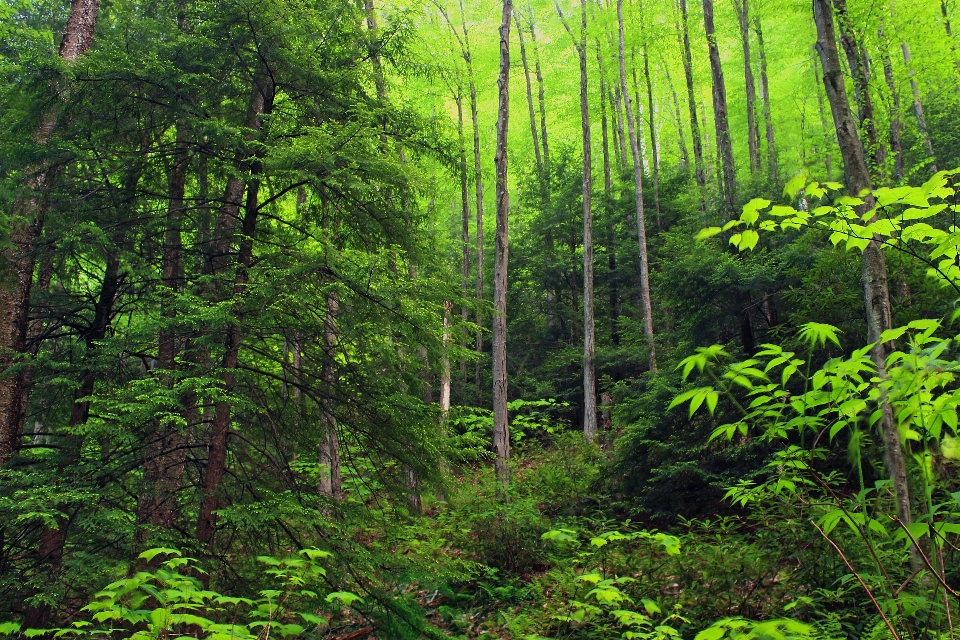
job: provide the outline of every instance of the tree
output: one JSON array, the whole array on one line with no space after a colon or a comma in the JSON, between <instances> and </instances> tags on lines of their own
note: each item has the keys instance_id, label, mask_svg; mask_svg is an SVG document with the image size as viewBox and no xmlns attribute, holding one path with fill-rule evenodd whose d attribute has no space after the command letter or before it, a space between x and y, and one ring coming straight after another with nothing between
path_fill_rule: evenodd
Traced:
<instances>
[{"instance_id":1,"label":"tree","mask_svg":"<svg viewBox=\"0 0 960 640\"><path fill-rule=\"evenodd\" d=\"M624 100L633 165L635 209L640 261L640 272L641 302L644 324L644 331L649 351L648 360L650 371L657 371L656 349L655 349L647 247L642 186L642 166L636 130L626 74L625 44L622 0L617 1L618 45L620 84Z\"/></svg>"},{"instance_id":2,"label":"tree","mask_svg":"<svg viewBox=\"0 0 960 640\"><path fill-rule=\"evenodd\" d=\"M493 395L494 425L493 444L496 455L495 468L497 479L502 486L510 482L510 444L507 408L507 345L506 341L507 317L508 222L510 205L507 181L508 158L507 153L507 141L509 121L510 23L513 9L511 0L504 0L500 30L500 70L498 80L498 105L496 153L496 219L494 291L493 344Z\"/></svg>"},{"instance_id":3,"label":"tree","mask_svg":"<svg viewBox=\"0 0 960 640\"><path fill-rule=\"evenodd\" d=\"M728 117L726 90L721 61L715 33L713 0L703 0L704 26L708 47L712 76L714 115L718 155L721 165L722 180L721 191L728 211L733 209L736 195L736 173Z\"/></svg>"},{"instance_id":4,"label":"tree","mask_svg":"<svg viewBox=\"0 0 960 640\"><path fill-rule=\"evenodd\" d=\"M858 215L868 214L874 207L873 196L861 194L871 189L870 175L846 94L834 30L833 9L830 0L815 0L813 8L818 37L816 46L823 70L823 79L843 160L846 186L850 195L862 197L863 203L857 207ZM875 344L870 354L881 378L885 376L886 359L892 348L891 343L881 337L884 331L891 328L892 322L885 258L878 238L874 236L864 249L861 261L863 293L866 313L868 342ZM904 455L892 408L888 402L881 401L881 425L888 472L893 482L899 518L906 523L912 522L912 513Z\"/></svg>"}]
</instances>

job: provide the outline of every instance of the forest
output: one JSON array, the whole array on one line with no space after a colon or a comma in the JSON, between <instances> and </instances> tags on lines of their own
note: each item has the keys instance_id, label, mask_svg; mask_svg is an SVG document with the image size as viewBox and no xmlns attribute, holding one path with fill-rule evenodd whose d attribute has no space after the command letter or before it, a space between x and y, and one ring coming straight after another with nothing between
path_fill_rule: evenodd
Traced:
<instances>
[{"instance_id":1,"label":"forest","mask_svg":"<svg viewBox=\"0 0 960 640\"><path fill-rule=\"evenodd\" d=\"M418 639L955 640L960 630L960 140L960 65L953 0L1 0L0 5L0 637L23 638L414 640Z\"/></svg>"}]
</instances>

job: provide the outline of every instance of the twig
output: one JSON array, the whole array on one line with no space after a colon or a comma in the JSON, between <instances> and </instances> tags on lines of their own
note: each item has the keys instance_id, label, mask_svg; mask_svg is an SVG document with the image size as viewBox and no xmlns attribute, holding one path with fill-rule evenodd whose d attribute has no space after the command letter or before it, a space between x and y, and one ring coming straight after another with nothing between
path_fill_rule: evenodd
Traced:
<instances>
[{"instance_id":1,"label":"twig","mask_svg":"<svg viewBox=\"0 0 960 640\"><path fill-rule=\"evenodd\" d=\"M890 518L901 527L910 539L920 555L924 563L940 584L954 597L960 598L960 594L951 588L934 568L910 531L898 517L892 517Z\"/></svg>"},{"instance_id":2,"label":"twig","mask_svg":"<svg viewBox=\"0 0 960 640\"><path fill-rule=\"evenodd\" d=\"M845 564L861 584L870 599L884 622L893 636L895 640L901 640L895 629L885 614L882 608L877 601L868 586L860 575L853 567L841 550L817 524L813 519L809 520L818 531L838 553Z\"/></svg>"}]
</instances>

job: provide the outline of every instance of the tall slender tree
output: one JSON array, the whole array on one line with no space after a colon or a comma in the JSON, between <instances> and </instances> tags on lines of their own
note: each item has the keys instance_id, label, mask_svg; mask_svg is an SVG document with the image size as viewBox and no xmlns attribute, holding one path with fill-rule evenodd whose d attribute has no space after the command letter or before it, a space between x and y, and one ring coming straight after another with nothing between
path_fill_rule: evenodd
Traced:
<instances>
[{"instance_id":1,"label":"tall slender tree","mask_svg":"<svg viewBox=\"0 0 960 640\"><path fill-rule=\"evenodd\" d=\"M723 195L728 215L730 215L734 207L736 191L736 174L728 116L728 109L725 83L714 23L714 0L703 0L704 26L708 47L712 76L714 116L718 157L722 178L721 191Z\"/></svg>"},{"instance_id":2,"label":"tall slender tree","mask_svg":"<svg viewBox=\"0 0 960 640\"><path fill-rule=\"evenodd\" d=\"M510 49L510 30L512 11L512 0L504 0L499 35L500 66L498 78L498 111L496 129L497 136L495 156L496 178L496 232L495 241L493 343L493 399L494 421L493 444L496 456L495 469L497 479L502 487L510 483L510 442L508 413L507 334L508 226L510 202L508 188L508 156Z\"/></svg>"},{"instance_id":3,"label":"tall slender tree","mask_svg":"<svg viewBox=\"0 0 960 640\"><path fill-rule=\"evenodd\" d=\"M617 0L618 48L620 83L625 105L633 164L635 208L639 250L640 267L641 303L644 322L644 331L649 351L648 362L651 371L657 371L657 363L654 336L651 296L649 281L649 271L642 186L642 166L626 71L625 42L623 11L623 0Z\"/></svg>"},{"instance_id":4,"label":"tall slender tree","mask_svg":"<svg viewBox=\"0 0 960 640\"><path fill-rule=\"evenodd\" d=\"M779 172L778 162L771 108L767 61L765 44L760 16L754 13L754 30L757 36L757 40L760 68L760 86L763 116L765 126L767 149L768 172L771 180L777 181Z\"/></svg>"},{"instance_id":5,"label":"tall slender tree","mask_svg":"<svg viewBox=\"0 0 960 640\"><path fill-rule=\"evenodd\" d=\"M681 38L683 54L683 64L686 83L688 105L691 127L691 132L694 157L696 183L700 191L700 197L701 209L705 208L704 191L706 184L706 174L704 164L704 156L700 129L697 111L697 103L694 85L692 58L689 32L689 20L687 4L686 0L679 0L679 5L681 16L681 26L678 30Z\"/></svg>"},{"instance_id":6,"label":"tall slender tree","mask_svg":"<svg viewBox=\"0 0 960 640\"><path fill-rule=\"evenodd\" d=\"M749 0L733 0L737 13L743 53L748 133L748 144L751 172L758 172L760 167L759 156L760 139L758 126L756 120L756 89L751 60L750 33L750 11Z\"/></svg>"},{"instance_id":7,"label":"tall slender tree","mask_svg":"<svg viewBox=\"0 0 960 640\"><path fill-rule=\"evenodd\" d=\"M857 135L857 129L846 94L834 27L833 8L830 0L814 0L813 5L817 34L817 49L823 70L823 79L843 160L846 185L850 195L863 197L863 204L857 207L859 215L867 215L876 204L871 194L871 181L863 147ZM871 355L881 379L885 378L887 356L892 352L893 344L881 338L883 332L891 327L892 321L885 258L879 240L875 235L862 253L862 280L869 342L874 344ZM891 478L896 498L898 516L906 525L913 521L905 459L898 429L890 404L881 397L881 428L888 472Z\"/></svg>"},{"instance_id":8,"label":"tall slender tree","mask_svg":"<svg viewBox=\"0 0 960 640\"><path fill-rule=\"evenodd\" d=\"M27 390L25 386L27 371L24 367L17 367L26 350L26 340L36 259L35 244L42 231L46 214L46 193L56 180L56 169L42 166L34 168L28 184L32 192L14 203L13 214L7 233L8 241L0 249L0 270L7 274L0 281L0 465L4 465L18 449L25 418ZM92 44L100 8L100 0L72 0L68 17L59 49L59 55L68 65L87 52ZM57 107L53 106L44 113L34 135L35 143L45 144L57 126L58 116Z\"/></svg>"},{"instance_id":9,"label":"tall slender tree","mask_svg":"<svg viewBox=\"0 0 960 640\"><path fill-rule=\"evenodd\" d=\"M574 35L557 0L554 4L560 18L573 41L580 62L580 101L583 163L582 195L583 215L583 271L584 275L583 292L584 327L583 386L584 409L583 430L586 441L592 443L596 438L597 424L595 349L593 219L592 206L592 154L588 83L587 18L586 0L581 0L581 25L579 38Z\"/></svg>"}]
</instances>

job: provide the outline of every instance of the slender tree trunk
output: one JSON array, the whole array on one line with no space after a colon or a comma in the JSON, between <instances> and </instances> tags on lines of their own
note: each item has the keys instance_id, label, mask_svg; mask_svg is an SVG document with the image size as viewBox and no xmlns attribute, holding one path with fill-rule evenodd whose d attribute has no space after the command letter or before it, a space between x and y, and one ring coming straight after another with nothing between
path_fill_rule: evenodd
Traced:
<instances>
[{"instance_id":1,"label":"slender tree trunk","mask_svg":"<svg viewBox=\"0 0 960 640\"><path fill-rule=\"evenodd\" d=\"M259 216L259 159L254 164L251 178L247 182L245 209L242 222L240 243L237 259L237 271L234 282L233 295L235 300L233 310L233 322L226 331L226 348L221 362L223 394L215 403L213 423L209 441L207 465L203 481L203 501L198 515L197 538L199 543L212 552L216 527L216 511L221 503L220 486L225 471L228 448L228 439L232 416L232 405L229 397L235 386L235 370L239 363L239 353L243 335L241 324L245 314L242 298L247 285L253 256L253 244ZM249 114L267 114L271 112L273 103L273 85L267 80L254 86ZM257 116L255 130L261 126Z\"/></svg>"},{"instance_id":2,"label":"slender tree trunk","mask_svg":"<svg viewBox=\"0 0 960 640\"><path fill-rule=\"evenodd\" d=\"M616 276L617 270L617 260L616 256L617 246L613 219L612 194L612 180L609 144L609 131L607 115L607 99L609 92L603 65L603 57L599 42L597 42L597 55L601 80L600 101L601 113L602 146L604 181L604 197L603 201L606 241L610 287L610 307L611 341L615 346L619 346L620 340L618 327L619 319L619 295Z\"/></svg>"},{"instance_id":3,"label":"slender tree trunk","mask_svg":"<svg viewBox=\"0 0 960 640\"><path fill-rule=\"evenodd\" d=\"M470 207L469 203L467 165L462 98L458 89L456 100L458 119L458 132L460 156L461 219L462 265L462 276L461 285L463 300L467 299L469 288L470 266ZM461 318L464 324L468 321L468 309L465 303L461 307ZM461 361L461 373L466 381L466 359ZM466 349L466 335L464 335L462 347Z\"/></svg>"},{"instance_id":4,"label":"slender tree trunk","mask_svg":"<svg viewBox=\"0 0 960 640\"><path fill-rule=\"evenodd\" d=\"M698 119L696 97L694 86L691 49L690 45L688 12L686 0L679 0L682 20L682 27L681 31L683 50L683 62L687 91L688 104L690 116L695 168L695 179L700 192L701 210L705 209L704 192L706 184L706 175L704 165L704 156L701 139L701 134Z\"/></svg>"},{"instance_id":5,"label":"slender tree trunk","mask_svg":"<svg viewBox=\"0 0 960 640\"><path fill-rule=\"evenodd\" d=\"M727 210L727 215L731 214L735 205L736 187L736 174L728 118L728 110L725 84L720 56L714 26L713 0L703 0L704 24L710 59L713 84L713 98L714 114L718 155L722 168L722 191Z\"/></svg>"},{"instance_id":6,"label":"slender tree trunk","mask_svg":"<svg viewBox=\"0 0 960 640\"><path fill-rule=\"evenodd\" d=\"M912 62L909 47L906 42L902 42L901 47L905 65L908 70L911 89L913 97L913 108L918 127L919 132L930 161L929 169L934 173L938 172L934 151L923 113L923 108L914 70L911 63Z\"/></svg>"},{"instance_id":7,"label":"slender tree trunk","mask_svg":"<svg viewBox=\"0 0 960 640\"><path fill-rule=\"evenodd\" d=\"M526 88L526 93L531 132L538 175L541 182L541 190L545 181L543 160L541 155L540 146L540 139L537 129L537 125L535 109L532 90L532 83L529 68L523 31L517 11L515 9L514 14L514 19L519 39L521 58L524 73Z\"/></svg>"},{"instance_id":8,"label":"slender tree trunk","mask_svg":"<svg viewBox=\"0 0 960 640\"><path fill-rule=\"evenodd\" d=\"M496 247L494 271L493 365L493 398L494 420L493 444L496 455L495 470L498 482L505 487L510 481L510 444L507 405L508 398L506 329L507 325L508 228L509 200L507 177L508 164L507 145L509 118L510 27L513 0L504 0L502 17L499 34L500 67L498 81L498 113L496 131L497 135L495 156L496 176Z\"/></svg>"},{"instance_id":9,"label":"slender tree trunk","mask_svg":"<svg viewBox=\"0 0 960 640\"><path fill-rule=\"evenodd\" d=\"M587 49L586 31L587 27L587 11L586 0L581 0L581 25L579 41L574 35L567 23L559 3L555 1L555 6L564 25L571 37L579 58L580 68L580 95L583 165L582 195L584 231L583 235L584 271L583 300L584 322L584 350L583 373L584 412L583 427L585 440L591 443L595 440L597 431L597 419L595 359L594 277L593 221L592 206L592 160L591 125L589 107Z\"/></svg>"},{"instance_id":10,"label":"slender tree trunk","mask_svg":"<svg viewBox=\"0 0 960 640\"><path fill-rule=\"evenodd\" d=\"M325 354L321 372L321 378L324 390L321 412L322 430L320 436L319 461L321 468L318 490L321 495L339 502L343 498L340 465L338 426L335 413L337 381L336 352L338 337L336 322L339 309L339 298L336 291L331 290L326 295L326 305L324 327L324 342Z\"/></svg>"},{"instance_id":11,"label":"slender tree trunk","mask_svg":"<svg viewBox=\"0 0 960 640\"><path fill-rule=\"evenodd\" d=\"M866 134L867 140L865 156L871 171L878 172L882 166L884 153L879 142L872 99L869 89L869 69L866 64L866 54L861 48L852 29L847 9L846 0L833 0L834 8L840 33L840 42L844 50L854 85L859 117L858 128Z\"/></svg>"},{"instance_id":12,"label":"slender tree trunk","mask_svg":"<svg viewBox=\"0 0 960 640\"><path fill-rule=\"evenodd\" d=\"M643 41L644 74L648 104L648 121L651 140L653 191L656 216L656 220L657 228L660 229L659 171L659 167L660 163L658 138L656 128L654 103L654 99L649 64L649 58L646 40Z\"/></svg>"},{"instance_id":13,"label":"slender tree trunk","mask_svg":"<svg viewBox=\"0 0 960 640\"><path fill-rule=\"evenodd\" d=\"M748 143L751 172L759 172L759 151L760 141L759 130L756 120L756 89L751 62L749 0L733 0L737 11L744 58L744 69L748 131Z\"/></svg>"},{"instance_id":14,"label":"slender tree trunk","mask_svg":"<svg viewBox=\"0 0 960 640\"><path fill-rule=\"evenodd\" d=\"M651 297L649 285L649 273L642 187L641 159L629 92L626 72L624 23L622 10L623 0L617 0L618 46L620 81L624 99L628 130L633 161L635 206L640 260L640 283L641 303L644 321L644 329L649 351L649 366L651 371L657 371L657 366L654 337Z\"/></svg>"},{"instance_id":15,"label":"slender tree trunk","mask_svg":"<svg viewBox=\"0 0 960 640\"><path fill-rule=\"evenodd\" d=\"M892 62L888 49L889 44L883 30L882 22L878 30L878 37L883 50L883 66L885 82L890 93L891 104L890 115L890 144L894 157L893 179L896 184L900 183L904 177L904 167L903 150L900 133L901 126L900 121L900 106L899 93L896 86Z\"/></svg>"},{"instance_id":16,"label":"slender tree trunk","mask_svg":"<svg viewBox=\"0 0 960 640\"><path fill-rule=\"evenodd\" d=\"M757 36L757 40L760 65L760 86L763 115L766 133L768 169L769 176L775 183L779 178L778 160L775 142L770 100L766 52L761 22L759 15L754 15L754 29Z\"/></svg>"},{"instance_id":17,"label":"slender tree trunk","mask_svg":"<svg viewBox=\"0 0 960 640\"><path fill-rule=\"evenodd\" d=\"M18 199L13 206L14 217L9 221L8 245L0 250L0 272L6 272L0 283L0 466L4 465L19 448L25 415L27 369L23 366L14 371L8 371L25 354L31 295L36 259L34 245L42 230L45 214L45 191L49 189L54 177L48 168L40 168L30 182L34 193L26 199ZM93 42L100 4L99 0L72 0L69 13L58 55L68 64L86 53ZM33 138L37 143L44 144L57 125L56 109L51 109L42 118Z\"/></svg>"},{"instance_id":18,"label":"slender tree trunk","mask_svg":"<svg viewBox=\"0 0 960 640\"><path fill-rule=\"evenodd\" d=\"M847 98L836 41L831 0L814 0L814 15L818 33L817 48L823 69L824 84L831 109L844 164L845 179L849 193L856 196L871 189L870 175ZM862 253L862 277L869 342L876 343L871 355L881 380L886 378L886 358L892 351L893 343L880 341L881 333L891 327L891 312L885 259L879 238L874 237ZM913 521L904 453L891 405L883 397L881 401L882 415L881 427L888 471L891 477L896 498L898 516L906 525ZM871 194L867 193L864 204L857 208L858 214L863 215L871 210L875 203Z\"/></svg>"},{"instance_id":19,"label":"slender tree trunk","mask_svg":"<svg viewBox=\"0 0 960 640\"><path fill-rule=\"evenodd\" d=\"M668 65L663 60L663 65L668 85L672 96L673 110L677 129L678 141L678 145L683 166L688 170L690 165L688 149L686 144L684 131L679 103L678 96L673 84Z\"/></svg>"},{"instance_id":20,"label":"slender tree trunk","mask_svg":"<svg viewBox=\"0 0 960 640\"><path fill-rule=\"evenodd\" d=\"M616 126L615 137L615 148L617 151L618 167L621 173L626 170L627 162L626 125L624 121L624 112L623 108L621 87L619 82L614 83L613 103L616 116L614 122Z\"/></svg>"},{"instance_id":21,"label":"slender tree trunk","mask_svg":"<svg viewBox=\"0 0 960 640\"><path fill-rule=\"evenodd\" d=\"M463 35L462 53L468 72L468 85L470 93L471 115L473 136L474 174L476 201L476 255L477 265L475 291L478 303L483 300L484 258L483 212L483 182L480 140L477 96L469 37L466 21L464 2L460 0L461 23ZM482 400L482 381L481 364L478 358L475 368L475 383L478 405ZM483 347L482 331L478 330L475 337L475 349L478 354L482 353ZM478 326L482 326L483 322L482 305L478 304L475 321ZM546 142L544 138L544 152L546 155Z\"/></svg>"},{"instance_id":22,"label":"slender tree trunk","mask_svg":"<svg viewBox=\"0 0 960 640\"><path fill-rule=\"evenodd\" d=\"M827 179L832 181L833 177L832 172L832 146L833 148L832 131L827 120L825 111L823 89L823 84L820 77L820 67L815 61L813 65L817 90L817 94L819 113L824 139L824 156L825 168Z\"/></svg>"},{"instance_id":23,"label":"slender tree trunk","mask_svg":"<svg viewBox=\"0 0 960 640\"><path fill-rule=\"evenodd\" d=\"M535 70L538 86L538 99L543 150L543 167L546 184L546 196L548 203L550 198L550 189L549 185L550 177L550 161L546 119L545 83L543 77L540 61L539 50L531 8L531 14L529 24L529 31L534 51L534 56Z\"/></svg>"},{"instance_id":24,"label":"slender tree trunk","mask_svg":"<svg viewBox=\"0 0 960 640\"><path fill-rule=\"evenodd\" d=\"M183 291L181 256L182 252L182 218L185 208L184 201L190 139L186 124L181 120L177 125L175 158L170 175L167 224L162 252L161 282L163 287L161 302L161 317L164 325L159 335L157 365L161 372L162 383L171 391L176 383L178 332L176 328L175 297ZM137 516L138 526L137 537L140 545L147 541L149 526L172 530L174 523L177 496L186 459L185 438L176 423L158 421L153 432L148 436L143 473L143 490L138 497Z\"/></svg>"}]
</instances>

